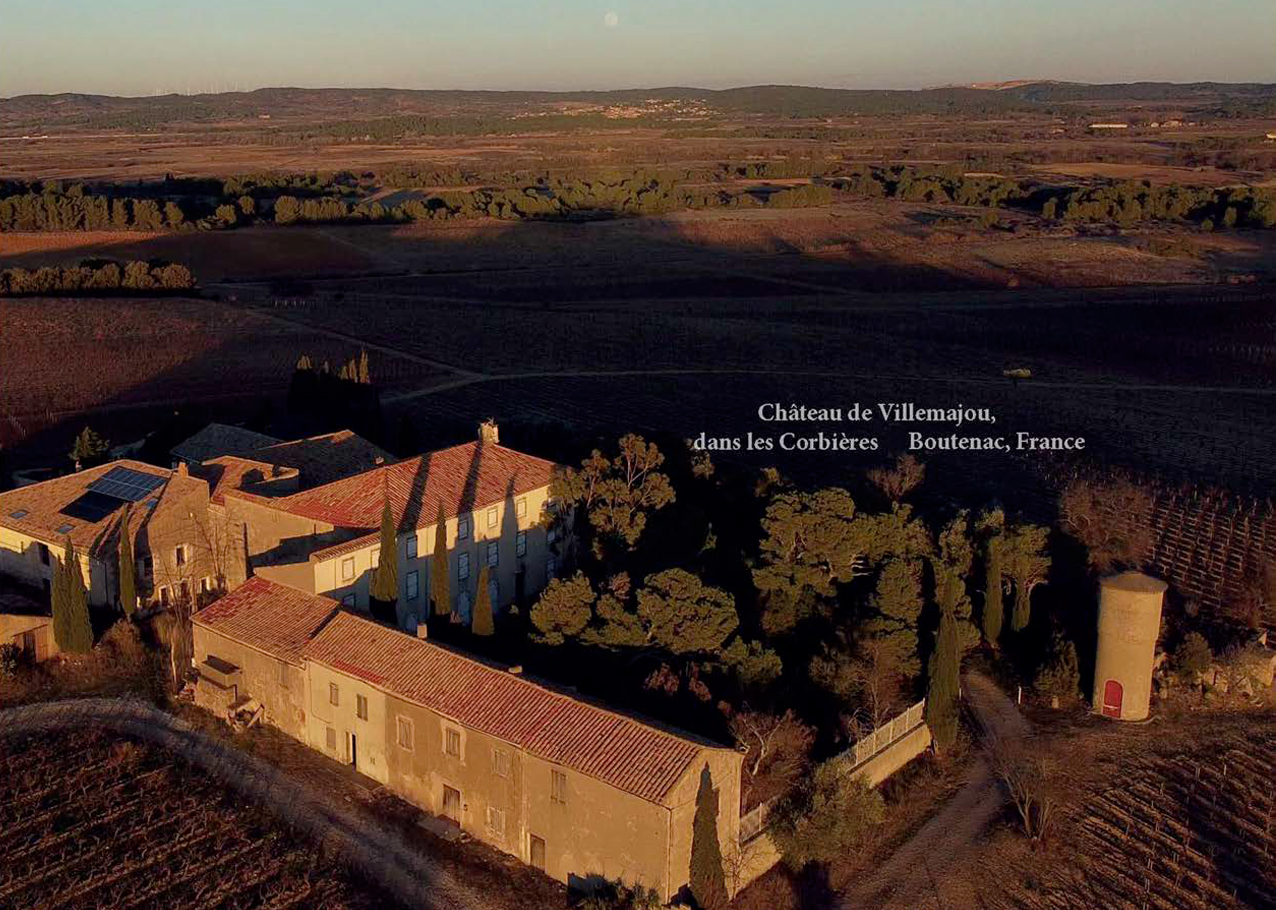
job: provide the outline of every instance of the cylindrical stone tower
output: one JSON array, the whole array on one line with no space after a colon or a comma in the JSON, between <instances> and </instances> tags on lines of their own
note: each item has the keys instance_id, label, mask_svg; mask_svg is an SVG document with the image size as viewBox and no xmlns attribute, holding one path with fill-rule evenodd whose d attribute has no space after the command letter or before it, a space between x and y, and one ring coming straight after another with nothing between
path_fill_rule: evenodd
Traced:
<instances>
[{"instance_id":1,"label":"cylindrical stone tower","mask_svg":"<svg viewBox=\"0 0 1276 910\"><path fill-rule=\"evenodd\" d=\"M1163 601L1166 583L1139 572L1130 571L1101 579L1098 618L1098 633L1093 693L1094 710L1107 717L1129 721L1145 720L1149 713L1155 647L1159 635Z\"/></svg>"}]
</instances>

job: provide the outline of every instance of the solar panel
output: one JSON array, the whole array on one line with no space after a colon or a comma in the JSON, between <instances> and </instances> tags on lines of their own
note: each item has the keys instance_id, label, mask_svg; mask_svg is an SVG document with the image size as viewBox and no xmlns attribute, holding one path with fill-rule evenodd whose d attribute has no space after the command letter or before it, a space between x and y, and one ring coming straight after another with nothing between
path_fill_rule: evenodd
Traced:
<instances>
[{"instance_id":1,"label":"solar panel","mask_svg":"<svg viewBox=\"0 0 1276 910\"><path fill-rule=\"evenodd\" d=\"M27 509L23 508L14 511L10 513L10 517L16 519L21 519L26 517L29 513Z\"/></svg>"},{"instance_id":2,"label":"solar panel","mask_svg":"<svg viewBox=\"0 0 1276 910\"><path fill-rule=\"evenodd\" d=\"M67 534L72 530L74 526L69 523L62 525L56 529L56 533L61 534Z\"/></svg>"},{"instance_id":3,"label":"solar panel","mask_svg":"<svg viewBox=\"0 0 1276 910\"><path fill-rule=\"evenodd\" d=\"M165 477L146 473L129 468L117 466L90 484L88 490L128 502L136 502L144 498L153 491L164 484Z\"/></svg>"}]
</instances>

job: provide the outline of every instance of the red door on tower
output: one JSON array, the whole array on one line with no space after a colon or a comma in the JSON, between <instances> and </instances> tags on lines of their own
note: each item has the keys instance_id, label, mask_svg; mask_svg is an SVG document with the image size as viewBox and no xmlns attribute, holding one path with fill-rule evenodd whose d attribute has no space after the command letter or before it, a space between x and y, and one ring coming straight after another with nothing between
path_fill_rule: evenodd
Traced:
<instances>
[{"instance_id":1,"label":"red door on tower","mask_svg":"<svg viewBox=\"0 0 1276 910\"><path fill-rule=\"evenodd\" d=\"M1108 680L1105 684L1103 697L1102 714L1105 716L1119 719L1122 715L1122 705L1123 689L1120 683L1114 680Z\"/></svg>"}]
</instances>

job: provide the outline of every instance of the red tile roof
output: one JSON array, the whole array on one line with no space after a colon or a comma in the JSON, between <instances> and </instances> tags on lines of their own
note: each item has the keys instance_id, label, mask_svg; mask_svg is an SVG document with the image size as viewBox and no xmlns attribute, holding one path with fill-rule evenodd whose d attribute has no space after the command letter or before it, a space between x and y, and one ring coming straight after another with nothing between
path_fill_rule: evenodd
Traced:
<instances>
[{"instance_id":1,"label":"red tile roof","mask_svg":"<svg viewBox=\"0 0 1276 910\"><path fill-rule=\"evenodd\" d=\"M435 711L463 725L511 743L544 760L563 765L649 801L660 803L706 746L623 715L547 688L543 685L344 611L336 616L303 650L303 656L375 685L392 694Z\"/></svg>"},{"instance_id":2,"label":"red tile roof","mask_svg":"<svg viewBox=\"0 0 1276 910\"><path fill-rule=\"evenodd\" d=\"M255 460L297 468L300 472L300 484L306 488L313 488L371 470L380 464L393 464L396 460L394 456L349 429L322 435L268 445L249 452L225 454L240 454Z\"/></svg>"},{"instance_id":3,"label":"red tile roof","mask_svg":"<svg viewBox=\"0 0 1276 910\"><path fill-rule=\"evenodd\" d=\"M295 491L299 472L296 468L268 463L233 455L228 455L209 459L200 464L189 467L191 474L207 481L211 487L210 500L218 504L224 504L226 491L239 490L270 495L266 491L269 484L289 481Z\"/></svg>"},{"instance_id":4,"label":"red tile roof","mask_svg":"<svg viewBox=\"0 0 1276 910\"><path fill-rule=\"evenodd\" d=\"M401 529L426 527L435 523L441 502L446 516L450 518L548 485L556 465L552 462L490 443L472 442L409 459L285 497L266 498L235 490L231 496L249 498L274 508L346 528L379 528L385 498L388 493L397 525Z\"/></svg>"},{"instance_id":5,"label":"red tile roof","mask_svg":"<svg viewBox=\"0 0 1276 910\"><path fill-rule=\"evenodd\" d=\"M134 503L130 510L130 522L134 535L148 519L150 512L145 503L151 499L164 500L194 491L203 481L145 463L128 459L122 459L74 473L0 493L0 524L52 546L62 546L68 534L79 552L99 556L115 552L119 514L124 504L95 521L66 515L62 511L88 492L91 484L115 467L124 467L161 478L166 482L141 501ZM58 531L65 526L70 526L69 532Z\"/></svg>"},{"instance_id":6,"label":"red tile roof","mask_svg":"<svg viewBox=\"0 0 1276 910\"><path fill-rule=\"evenodd\" d=\"M258 577L253 577L232 592L220 598L192 617L193 622L292 663L300 664L303 645L339 610L339 605L329 598L313 595Z\"/></svg>"}]
</instances>

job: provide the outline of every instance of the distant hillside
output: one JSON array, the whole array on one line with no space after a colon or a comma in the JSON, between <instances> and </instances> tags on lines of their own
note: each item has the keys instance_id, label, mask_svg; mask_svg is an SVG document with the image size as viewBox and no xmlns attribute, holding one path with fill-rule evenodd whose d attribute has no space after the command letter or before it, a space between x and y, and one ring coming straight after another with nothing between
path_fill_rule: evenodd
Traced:
<instances>
[{"instance_id":1,"label":"distant hillside","mask_svg":"<svg viewBox=\"0 0 1276 910\"><path fill-rule=\"evenodd\" d=\"M1047 81L1013 82L912 90L859 90L779 85L762 85L720 90L674 87L591 92L416 90L384 88L350 89L265 88L250 92L129 97L86 94L26 95L0 100L0 120L8 124L146 129L173 123L247 122L257 120L298 120L357 119L404 115L453 116L457 115L506 116L551 110L566 104L614 105L646 100L699 100L715 111L738 114L813 117L866 114L966 113L971 114L1049 109L1053 105L1114 102L1174 102L1201 109L1249 106L1262 113L1276 103L1276 84L1172 83L1085 84Z\"/></svg>"}]
</instances>

